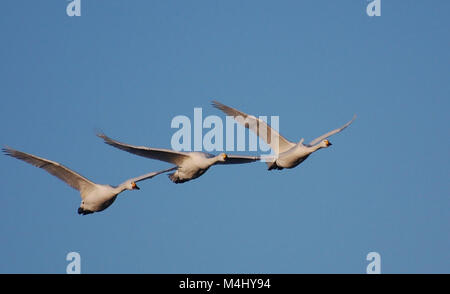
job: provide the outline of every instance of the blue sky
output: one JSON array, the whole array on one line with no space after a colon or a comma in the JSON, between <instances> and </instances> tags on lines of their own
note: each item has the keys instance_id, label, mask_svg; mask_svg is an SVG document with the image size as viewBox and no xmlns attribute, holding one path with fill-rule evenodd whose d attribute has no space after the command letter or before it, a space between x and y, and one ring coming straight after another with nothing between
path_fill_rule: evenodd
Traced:
<instances>
[{"instance_id":1,"label":"blue sky","mask_svg":"<svg viewBox=\"0 0 450 294\"><path fill-rule=\"evenodd\" d=\"M382 273L450 273L450 220L449 149L450 64L449 1L382 1L381 17L368 17L365 11L366 1L82 1L81 17L66 16L67 1L3 1L0 22L0 99L0 144L58 161L98 183L117 184L130 177L168 167L167 163L145 159L109 147L94 136L97 129L131 144L170 148L172 118L179 114L193 118L194 107L203 107L203 115L223 115L209 104L214 99L256 115L279 115L281 133L290 140L312 139L348 121L356 113L359 117L348 129L330 139L334 146L316 153L295 169L268 172L264 163L213 167L197 180L175 186L164 174L142 183L140 191L125 192L104 212L82 217L76 213L80 201L78 192L41 170L6 156L0 156L1 197L0 248L0 273L65 273L67 252L80 252L82 273L365 273L368 252L380 252Z\"/></svg>"}]
</instances>

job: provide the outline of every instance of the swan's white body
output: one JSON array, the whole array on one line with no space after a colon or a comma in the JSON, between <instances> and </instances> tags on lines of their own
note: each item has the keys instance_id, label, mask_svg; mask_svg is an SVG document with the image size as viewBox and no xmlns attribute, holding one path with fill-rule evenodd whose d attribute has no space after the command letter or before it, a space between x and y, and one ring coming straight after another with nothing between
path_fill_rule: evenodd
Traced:
<instances>
[{"instance_id":1,"label":"swan's white body","mask_svg":"<svg viewBox=\"0 0 450 294\"><path fill-rule=\"evenodd\" d=\"M219 162L222 162L222 158L214 156L208 156L208 154L201 152L192 152L188 153L188 157L180 163L177 170L172 174L170 175L170 179L175 182L183 182L200 177L202 175L213 165Z\"/></svg>"},{"instance_id":2,"label":"swan's white body","mask_svg":"<svg viewBox=\"0 0 450 294\"><path fill-rule=\"evenodd\" d=\"M70 186L80 192L81 199L81 203L78 209L78 213L83 215L104 210L112 204L120 193L126 190L134 190L139 189L135 183L150 178L162 173L173 170L173 168L165 170L150 173L134 178L128 180L116 187L94 183L86 178L64 166L57 162L51 161L34 155L8 148L4 148L3 150L5 154L24 161L35 166L43 169L65 182Z\"/></svg>"},{"instance_id":3,"label":"swan's white body","mask_svg":"<svg viewBox=\"0 0 450 294\"><path fill-rule=\"evenodd\" d=\"M323 144L318 144L314 146L308 146L303 144L299 142L298 144L284 152L280 153L274 158L267 162L269 170L273 169L294 168L308 158L311 154L319 149L329 147L327 146L328 143Z\"/></svg>"},{"instance_id":4,"label":"swan's white body","mask_svg":"<svg viewBox=\"0 0 450 294\"><path fill-rule=\"evenodd\" d=\"M222 104L214 100L212 103L214 107L218 108L226 114L233 117L236 121L252 131L262 139L269 145L270 145L275 155L266 159L269 170L275 169L292 168L296 167L306 159L314 152L320 149L328 147L332 145L326 138L343 130L351 124L356 117L356 114L353 119L340 128L331 131L313 140L308 144L303 144L304 139L302 139L297 143L291 142L282 136L263 121L255 117L228 106Z\"/></svg>"},{"instance_id":5,"label":"swan's white body","mask_svg":"<svg viewBox=\"0 0 450 294\"><path fill-rule=\"evenodd\" d=\"M94 212L98 212L103 210L110 206L116 199L119 194L127 188L121 187L113 187L109 185L93 184L95 185L92 190L91 190L86 193L81 193L82 201L80 207L85 213L90 211Z\"/></svg>"},{"instance_id":6,"label":"swan's white body","mask_svg":"<svg viewBox=\"0 0 450 294\"><path fill-rule=\"evenodd\" d=\"M199 177L205 173L210 167L216 164L237 164L253 162L261 159L255 156L243 156L227 155L223 153L216 156L203 152L184 152L165 149L152 148L141 146L135 146L119 142L112 139L103 134L98 134L98 137L102 138L105 142L105 143L122 150L144 157L168 162L177 165L177 169L174 173L169 174L169 178L175 183L182 183Z\"/></svg>"}]
</instances>

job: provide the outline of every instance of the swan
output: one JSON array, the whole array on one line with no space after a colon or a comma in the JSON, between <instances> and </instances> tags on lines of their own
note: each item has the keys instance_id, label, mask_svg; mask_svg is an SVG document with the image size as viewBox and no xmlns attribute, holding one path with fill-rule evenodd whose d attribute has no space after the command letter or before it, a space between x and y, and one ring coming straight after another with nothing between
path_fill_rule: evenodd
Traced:
<instances>
[{"instance_id":1,"label":"swan","mask_svg":"<svg viewBox=\"0 0 450 294\"><path fill-rule=\"evenodd\" d=\"M144 157L168 162L176 165L176 171L168 175L170 179L175 183L183 183L199 177L207 171L212 165L219 164L237 164L248 163L260 160L260 157L256 156L241 156L229 155L222 153L216 156L203 152L185 152L166 149L151 148L142 146L134 146L116 141L101 133L97 134L97 136L103 139L105 143L122 150Z\"/></svg>"},{"instance_id":2,"label":"swan","mask_svg":"<svg viewBox=\"0 0 450 294\"><path fill-rule=\"evenodd\" d=\"M65 182L70 186L80 192L81 198L81 203L77 213L84 215L102 211L111 205L119 194L126 190L137 190L141 189L136 185L137 182L154 177L159 174L173 170L173 168L165 170L153 172L134 178L130 179L115 187L108 185L97 184L91 181L70 169L59 163L30 154L6 147L1 150L7 155L26 162L32 165L43 169Z\"/></svg>"},{"instance_id":3,"label":"swan","mask_svg":"<svg viewBox=\"0 0 450 294\"><path fill-rule=\"evenodd\" d=\"M326 138L340 132L349 126L355 119L356 115L355 114L351 120L341 127L322 135L307 144L303 144L304 140L303 138L297 143L289 141L269 126L263 121L251 115L245 113L214 100L212 101L212 105L226 114L226 115L231 116L239 123L252 131L267 143L274 152L275 156L267 157L266 162L268 166L268 170L276 169L281 170L285 168L293 168L297 166L310 156L314 152L320 149L327 148L333 144ZM265 132L259 132L265 130Z\"/></svg>"}]
</instances>

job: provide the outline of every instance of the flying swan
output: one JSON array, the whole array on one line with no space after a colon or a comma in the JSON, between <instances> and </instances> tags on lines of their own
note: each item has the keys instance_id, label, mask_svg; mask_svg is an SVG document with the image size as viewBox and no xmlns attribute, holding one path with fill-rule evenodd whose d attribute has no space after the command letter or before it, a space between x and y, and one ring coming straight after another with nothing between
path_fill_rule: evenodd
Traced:
<instances>
[{"instance_id":1,"label":"flying swan","mask_svg":"<svg viewBox=\"0 0 450 294\"><path fill-rule=\"evenodd\" d=\"M303 144L304 139L303 138L297 143L291 142L282 136L263 121L251 115L245 113L216 101L212 101L212 105L216 108L222 111L229 116L231 116L239 123L252 131L267 143L272 149L275 154L274 158L269 156L266 160L268 166L268 170L276 169L280 170L284 168L293 168L300 164L314 152L320 149L328 147L332 145L327 138L335 134L340 132L349 126L353 122L356 117L356 114L351 120L341 127L331 131L313 140L308 144Z\"/></svg>"},{"instance_id":2,"label":"flying swan","mask_svg":"<svg viewBox=\"0 0 450 294\"><path fill-rule=\"evenodd\" d=\"M173 170L175 168L153 172L134 178L128 180L116 187L106 185L96 184L77 173L62 165L62 164L9 148L2 148L3 152L7 155L19 159L37 167L41 168L65 182L70 186L80 192L81 198L81 203L77 213L85 215L104 210L112 204L120 193L126 190L137 190L141 189L136 184L137 182L154 177L159 174Z\"/></svg>"},{"instance_id":3,"label":"flying swan","mask_svg":"<svg viewBox=\"0 0 450 294\"><path fill-rule=\"evenodd\" d=\"M182 183L199 177L207 171L212 165L219 164L239 164L248 163L260 160L260 157L254 156L241 156L229 155L222 153L216 156L203 152L185 152L166 149L151 148L142 146L136 146L130 145L116 141L101 133L96 135L103 139L105 143L122 150L144 157L168 162L176 165L175 169L177 169L175 172L168 175L170 179L175 183Z\"/></svg>"}]
</instances>

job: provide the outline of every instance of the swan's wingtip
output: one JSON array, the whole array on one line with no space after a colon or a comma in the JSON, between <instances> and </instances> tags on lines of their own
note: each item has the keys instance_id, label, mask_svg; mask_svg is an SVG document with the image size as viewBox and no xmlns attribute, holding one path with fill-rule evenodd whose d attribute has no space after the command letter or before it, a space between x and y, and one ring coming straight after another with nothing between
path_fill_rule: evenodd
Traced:
<instances>
[{"instance_id":1,"label":"swan's wingtip","mask_svg":"<svg viewBox=\"0 0 450 294\"><path fill-rule=\"evenodd\" d=\"M98 128L94 129L94 132L96 136L100 137L104 137L105 136L106 138L105 132L101 129Z\"/></svg>"},{"instance_id":2,"label":"swan's wingtip","mask_svg":"<svg viewBox=\"0 0 450 294\"><path fill-rule=\"evenodd\" d=\"M110 138L103 132L99 132L95 135L98 137L106 141L110 140Z\"/></svg>"},{"instance_id":3,"label":"swan's wingtip","mask_svg":"<svg viewBox=\"0 0 450 294\"><path fill-rule=\"evenodd\" d=\"M6 145L1 148L2 152L6 155L11 155L12 152L15 151L15 150Z\"/></svg>"},{"instance_id":4,"label":"swan's wingtip","mask_svg":"<svg viewBox=\"0 0 450 294\"><path fill-rule=\"evenodd\" d=\"M216 100L212 100L211 103L212 106L217 108L223 105L224 104L222 104Z\"/></svg>"}]
</instances>

